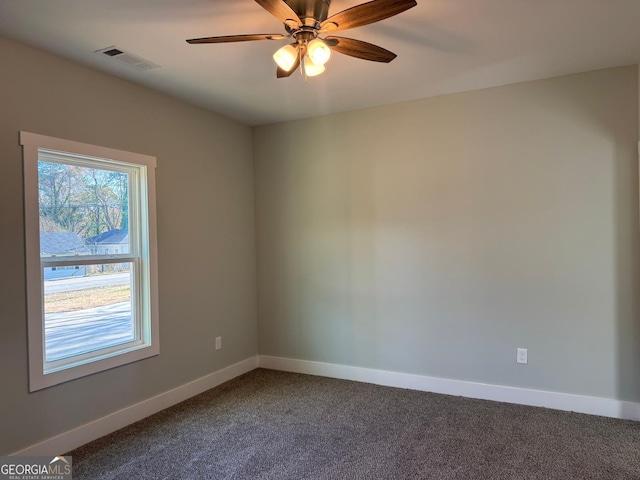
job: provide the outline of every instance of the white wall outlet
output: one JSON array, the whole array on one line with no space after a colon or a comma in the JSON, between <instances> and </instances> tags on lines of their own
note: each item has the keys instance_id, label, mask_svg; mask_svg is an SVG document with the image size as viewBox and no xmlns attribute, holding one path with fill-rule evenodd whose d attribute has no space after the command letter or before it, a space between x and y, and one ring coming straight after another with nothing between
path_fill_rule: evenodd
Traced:
<instances>
[{"instance_id":1,"label":"white wall outlet","mask_svg":"<svg viewBox=\"0 0 640 480\"><path fill-rule=\"evenodd\" d=\"M216 350L220 350L222 347L222 338L221 336L217 336L215 339L215 348Z\"/></svg>"},{"instance_id":2,"label":"white wall outlet","mask_svg":"<svg viewBox=\"0 0 640 480\"><path fill-rule=\"evenodd\" d=\"M517 348L517 357L516 359L517 363L522 364L527 364L528 362L528 352L526 348Z\"/></svg>"}]
</instances>

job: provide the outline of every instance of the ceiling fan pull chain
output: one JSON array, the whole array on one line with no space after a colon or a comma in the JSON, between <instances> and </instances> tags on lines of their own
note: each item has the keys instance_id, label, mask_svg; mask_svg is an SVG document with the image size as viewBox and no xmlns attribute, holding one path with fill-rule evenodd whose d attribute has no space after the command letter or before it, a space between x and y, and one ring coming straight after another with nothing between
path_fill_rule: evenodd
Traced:
<instances>
[{"instance_id":1,"label":"ceiling fan pull chain","mask_svg":"<svg viewBox=\"0 0 640 480\"><path fill-rule=\"evenodd\" d=\"M304 63L304 59L302 54L303 50L303 49L302 45L298 50L299 59L300 67L300 72L304 79L304 82L307 83L307 78L306 71ZM306 48L305 51L306 53Z\"/></svg>"}]
</instances>

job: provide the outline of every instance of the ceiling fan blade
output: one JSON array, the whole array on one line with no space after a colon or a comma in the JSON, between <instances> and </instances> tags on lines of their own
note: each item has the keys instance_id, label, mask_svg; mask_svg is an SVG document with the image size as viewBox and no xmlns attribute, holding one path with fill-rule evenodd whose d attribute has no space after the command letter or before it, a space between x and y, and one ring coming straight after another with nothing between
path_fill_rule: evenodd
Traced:
<instances>
[{"instance_id":1,"label":"ceiling fan blade","mask_svg":"<svg viewBox=\"0 0 640 480\"><path fill-rule=\"evenodd\" d=\"M286 78L292 75L294 71L296 71L299 65L299 62L289 71L284 70L279 67L277 67L276 77L279 78Z\"/></svg>"},{"instance_id":2,"label":"ceiling fan blade","mask_svg":"<svg viewBox=\"0 0 640 480\"><path fill-rule=\"evenodd\" d=\"M331 49L339 53L366 60L387 63L391 62L397 55L383 48L363 41L341 37L327 37L325 40Z\"/></svg>"},{"instance_id":3,"label":"ceiling fan blade","mask_svg":"<svg viewBox=\"0 0 640 480\"><path fill-rule=\"evenodd\" d=\"M285 24L293 28L297 28L302 26L302 22L294 10L282 0L255 0L258 4L266 10Z\"/></svg>"},{"instance_id":4,"label":"ceiling fan blade","mask_svg":"<svg viewBox=\"0 0 640 480\"><path fill-rule=\"evenodd\" d=\"M369 24L394 16L407 10L417 5L416 0L374 0L342 11L330 17L321 23L319 33L342 30L359 27Z\"/></svg>"},{"instance_id":5,"label":"ceiling fan blade","mask_svg":"<svg viewBox=\"0 0 640 480\"><path fill-rule=\"evenodd\" d=\"M237 42L261 40L280 40L288 37L281 34L250 34L248 35L241 35L221 36L192 39L185 40L190 44L201 44L222 43Z\"/></svg>"}]
</instances>

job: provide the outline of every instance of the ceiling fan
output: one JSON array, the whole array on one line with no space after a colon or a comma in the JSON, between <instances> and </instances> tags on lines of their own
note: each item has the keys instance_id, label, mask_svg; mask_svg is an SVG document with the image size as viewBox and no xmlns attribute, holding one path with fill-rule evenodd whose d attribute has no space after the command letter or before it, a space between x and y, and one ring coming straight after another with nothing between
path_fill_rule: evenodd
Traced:
<instances>
[{"instance_id":1,"label":"ceiling fan","mask_svg":"<svg viewBox=\"0 0 640 480\"><path fill-rule=\"evenodd\" d=\"M365 60L388 63L396 58L395 54L381 47L359 40L335 36L320 37L320 35L362 26L383 20L403 12L417 5L416 0L373 0L342 11L332 16L328 16L331 0L254 0L262 7L282 22L287 34L255 34L207 37L187 40L188 44L203 44L237 42L261 40L280 40L291 38L295 41L279 49L273 56L277 66L277 78L288 77L300 66L305 77L318 75L324 71L332 51Z\"/></svg>"}]
</instances>

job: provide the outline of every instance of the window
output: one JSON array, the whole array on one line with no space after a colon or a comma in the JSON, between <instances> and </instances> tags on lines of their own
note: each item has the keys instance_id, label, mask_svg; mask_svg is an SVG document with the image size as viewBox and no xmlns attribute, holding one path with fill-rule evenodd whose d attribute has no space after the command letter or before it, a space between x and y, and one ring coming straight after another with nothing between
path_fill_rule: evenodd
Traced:
<instances>
[{"instance_id":1,"label":"window","mask_svg":"<svg viewBox=\"0 0 640 480\"><path fill-rule=\"evenodd\" d=\"M74 142L21 131L20 140L23 147L25 196L25 221L27 268L27 300L30 392L87 375L159 354L155 205L155 157Z\"/></svg>"}]
</instances>

